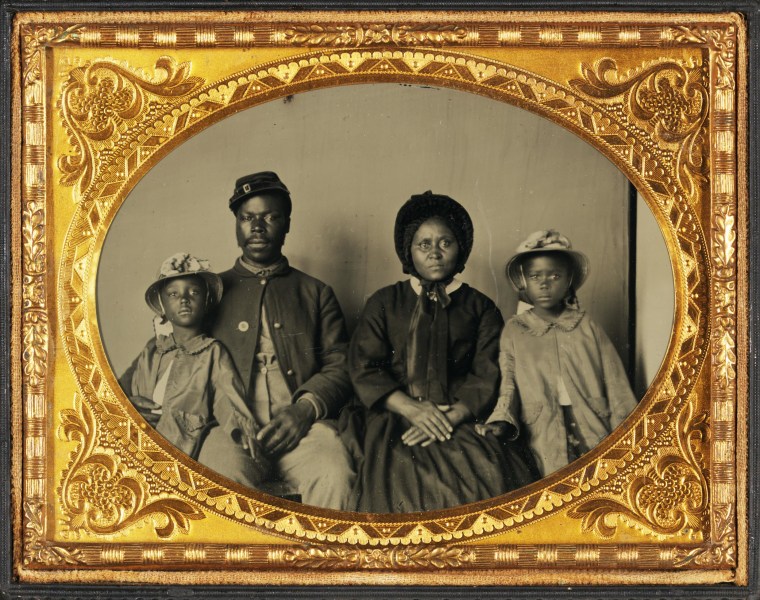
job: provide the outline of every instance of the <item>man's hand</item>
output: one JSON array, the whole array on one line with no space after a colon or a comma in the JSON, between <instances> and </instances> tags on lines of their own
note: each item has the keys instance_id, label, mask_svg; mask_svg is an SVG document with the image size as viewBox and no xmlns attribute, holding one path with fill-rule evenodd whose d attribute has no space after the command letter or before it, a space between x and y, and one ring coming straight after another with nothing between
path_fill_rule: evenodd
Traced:
<instances>
[{"instance_id":1,"label":"man's hand","mask_svg":"<svg viewBox=\"0 0 760 600\"><path fill-rule=\"evenodd\" d=\"M265 452L270 456L278 456L288 452L297 446L300 441L308 432L316 417L315 410L312 404L306 401L301 401L293 404L279 413L264 427L257 434L256 439L262 446Z\"/></svg>"}]
</instances>

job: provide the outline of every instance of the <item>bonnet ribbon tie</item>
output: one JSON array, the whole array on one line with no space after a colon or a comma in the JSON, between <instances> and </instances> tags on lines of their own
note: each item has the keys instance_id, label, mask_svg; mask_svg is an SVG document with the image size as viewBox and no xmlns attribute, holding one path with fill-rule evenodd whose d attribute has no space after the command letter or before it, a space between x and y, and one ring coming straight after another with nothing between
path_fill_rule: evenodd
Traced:
<instances>
[{"instance_id":1,"label":"bonnet ribbon tie","mask_svg":"<svg viewBox=\"0 0 760 600\"><path fill-rule=\"evenodd\" d=\"M447 354L448 332L448 313L446 309L452 301L446 290L447 282L427 282L421 280L422 289L418 297L409 326L407 349L407 385L409 395L414 398L428 400L436 404L447 404Z\"/></svg>"}]
</instances>

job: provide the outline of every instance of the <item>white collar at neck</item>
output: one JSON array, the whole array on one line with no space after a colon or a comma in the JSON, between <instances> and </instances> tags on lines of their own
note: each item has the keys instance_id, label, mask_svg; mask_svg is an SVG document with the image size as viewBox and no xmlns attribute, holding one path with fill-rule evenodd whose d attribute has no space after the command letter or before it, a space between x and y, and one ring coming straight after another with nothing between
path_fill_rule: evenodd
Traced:
<instances>
[{"instance_id":1,"label":"white collar at neck","mask_svg":"<svg viewBox=\"0 0 760 600\"><path fill-rule=\"evenodd\" d=\"M446 293L450 294L457 290L461 287L463 283L461 280L454 278L446 287ZM422 286L419 279L415 277L411 277L409 281L414 292L419 296L422 291Z\"/></svg>"}]
</instances>

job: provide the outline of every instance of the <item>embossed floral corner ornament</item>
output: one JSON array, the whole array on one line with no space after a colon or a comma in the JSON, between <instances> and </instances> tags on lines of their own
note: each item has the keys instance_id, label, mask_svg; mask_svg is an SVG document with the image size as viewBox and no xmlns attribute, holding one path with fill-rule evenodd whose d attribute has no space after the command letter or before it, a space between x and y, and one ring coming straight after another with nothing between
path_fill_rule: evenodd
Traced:
<instances>
[{"instance_id":1,"label":"embossed floral corner ornament","mask_svg":"<svg viewBox=\"0 0 760 600\"><path fill-rule=\"evenodd\" d=\"M161 539L170 538L176 532L187 534L190 528L190 521L204 518L204 513L187 502L161 494L150 493L157 488L155 482L151 485L146 475L137 469L129 467L118 455L115 442L100 434L96 420L90 409L77 398L74 410L63 410L62 423L59 433L62 438L77 443L78 447L68 468L62 475L61 494L69 531L75 534L82 532L107 535L126 530L149 519L153 521L157 536Z\"/></svg>"},{"instance_id":2,"label":"embossed floral corner ornament","mask_svg":"<svg viewBox=\"0 0 760 600\"><path fill-rule=\"evenodd\" d=\"M71 138L73 154L62 156L57 164L64 175L61 183L68 185L76 184L84 197L97 172L103 173L121 162L130 144L141 143L144 149L151 147L149 141L136 139L142 129L141 124L149 123L163 111L174 106L177 99L183 99L205 82L202 78L189 75L190 64L177 64L171 57L162 57L155 63L155 70L165 75L151 81L140 77L129 69L111 61L96 61L84 68L73 68L62 96L62 114Z\"/></svg>"},{"instance_id":3,"label":"embossed floral corner ornament","mask_svg":"<svg viewBox=\"0 0 760 600\"><path fill-rule=\"evenodd\" d=\"M82 23L21 26L24 131L37 131L58 122L68 146L55 160L57 180L43 137L25 139L20 220L21 248L24 442L23 529L23 565L32 568L177 568L201 562L205 568L235 568L406 572L516 569L652 569L666 572L737 567L736 487L734 458L722 450L735 444L737 353L737 267L736 95L737 26L731 21L676 27L664 17L625 27L613 16L578 22L479 21L476 14L448 23L389 22L187 22L181 32L173 22L106 25L82 16ZM192 134L230 114L268 100L311 89L368 81L447 86L525 107L582 136L622 169L648 201L668 241L678 286L677 313L669 357L627 429L613 434L598 453L549 479L540 489L519 490L500 503L415 518L340 514L237 491L194 471L191 462L168 450L130 411L100 355L98 324L86 316L93 307L96 259L111 218L146 169ZM511 63L493 48L556 47L557 39L586 54L573 77L560 80ZM212 78L187 56L187 48L213 53L217 47L269 48L268 63L252 56L246 69ZM279 542L268 545L192 543L197 522L214 518L256 529ZM587 537L585 544L489 544L516 529L526 531L551 517ZM59 47L102 48L98 57L73 67L56 83L47 80L46 58ZM77 391L49 414L52 345L64 355ZM54 248L47 229L56 207L46 201L50 191L70 192L76 204L60 248ZM621 71L620 49L655 47L661 52ZM69 459L61 473L47 473L38 453L59 452ZM52 540L48 503L60 508L59 538ZM150 545L129 542L136 529L156 536ZM51 309L61 338L49 338ZM699 48L687 59L670 48ZM56 288L56 307L45 302ZM58 431L44 429L55 418Z\"/></svg>"},{"instance_id":4,"label":"embossed floral corner ornament","mask_svg":"<svg viewBox=\"0 0 760 600\"><path fill-rule=\"evenodd\" d=\"M638 124L651 132L654 140L660 143L660 148L671 148L675 155L675 169L677 180L688 198L699 199L699 190L706 181L708 163L704 160L705 126L709 104L707 91L702 70L688 68L678 61L659 61L655 64L644 68L631 76L621 76L615 60L606 58L598 61L594 68L583 65L583 78L570 81L571 86L589 97L605 100L623 98L630 114Z\"/></svg>"},{"instance_id":5,"label":"embossed floral corner ornament","mask_svg":"<svg viewBox=\"0 0 760 600\"><path fill-rule=\"evenodd\" d=\"M703 413L692 419L687 418L691 411L687 409L681 413L674 429L675 436L675 448L668 443L661 446L652 455L652 464L642 469L637 469L622 491L625 502L604 498L590 500L570 510L569 516L582 519L584 530L593 530L603 537L610 538L616 530L618 517L635 526L666 539L667 535L690 531L697 533L703 530L707 521L708 497L709 493L706 476L707 468L704 452L706 439L708 434L707 415Z\"/></svg>"}]
</instances>

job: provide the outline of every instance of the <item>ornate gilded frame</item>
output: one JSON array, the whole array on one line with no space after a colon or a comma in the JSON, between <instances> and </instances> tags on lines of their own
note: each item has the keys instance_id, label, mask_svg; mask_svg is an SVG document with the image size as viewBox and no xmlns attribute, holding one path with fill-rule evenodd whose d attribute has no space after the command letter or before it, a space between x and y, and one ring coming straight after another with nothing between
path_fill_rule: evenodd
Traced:
<instances>
[{"instance_id":1,"label":"ornate gilded frame","mask_svg":"<svg viewBox=\"0 0 760 600\"><path fill-rule=\"evenodd\" d=\"M748 583L747 489L747 182L747 29L739 14L444 12L120 13L62 13L19 13L13 25L13 136L11 216L12 322L11 328L13 572L21 583L102 582L283 584L297 577L302 584L508 584L518 576L522 584ZM636 186L654 213L669 250L676 291L675 321L665 362L636 412L585 459L507 496L437 513L377 517L307 507L247 490L199 467L147 430L118 387L105 358L96 320L94 283L101 244L117 208L144 172L190 135L238 110L301 91L358 82L415 82L469 91L530 110L578 134L614 162ZM564 60L548 60L560 50Z\"/></svg>"}]
</instances>

